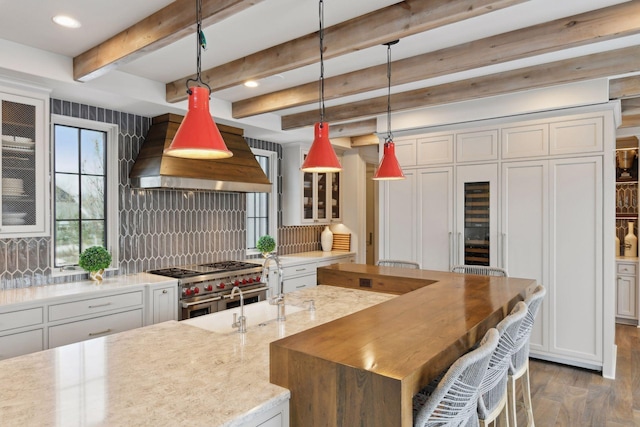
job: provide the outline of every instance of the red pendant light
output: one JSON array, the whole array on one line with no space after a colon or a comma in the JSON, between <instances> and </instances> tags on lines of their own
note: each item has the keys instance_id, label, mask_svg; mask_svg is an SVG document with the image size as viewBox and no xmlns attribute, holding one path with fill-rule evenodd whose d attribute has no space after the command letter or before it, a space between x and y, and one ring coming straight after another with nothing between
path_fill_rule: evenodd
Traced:
<instances>
[{"instance_id":1,"label":"red pendant light","mask_svg":"<svg viewBox=\"0 0 640 427\"><path fill-rule=\"evenodd\" d=\"M206 40L201 28L201 0L196 0L197 24L197 74L196 79L187 79L188 111L169 147L164 150L165 154L176 157L200 159L220 159L232 157L233 153L229 151L210 113L209 107L210 87L201 80L201 49L206 47ZM202 84L207 87L194 86L189 87L190 81Z\"/></svg>"},{"instance_id":2,"label":"red pendant light","mask_svg":"<svg viewBox=\"0 0 640 427\"><path fill-rule=\"evenodd\" d=\"M392 139L384 142L384 146L383 157L373 178L375 180L398 180L405 179L404 175L395 154L395 145Z\"/></svg>"},{"instance_id":3,"label":"red pendant light","mask_svg":"<svg viewBox=\"0 0 640 427\"><path fill-rule=\"evenodd\" d=\"M385 44L387 47L387 76L388 80L387 125L387 135L384 143L383 156L376 172L373 178L375 180L398 180L405 179L404 175L395 154L395 145L393 141L393 137L391 131L391 104L390 100L391 96L390 90L391 86L391 46L398 43L399 39Z\"/></svg>"},{"instance_id":4,"label":"red pendant light","mask_svg":"<svg viewBox=\"0 0 640 427\"><path fill-rule=\"evenodd\" d=\"M219 159L232 157L233 153L227 149L226 145L209 111L209 90L204 87L191 87L189 90L189 103L188 111L169 147L164 150L165 154L172 156L185 158L208 159Z\"/></svg>"},{"instance_id":5,"label":"red pendant light","mask_svg":"<svg viewBox=\"0 0 640 427\"><path fill-rule=\"evenodd\" d=\"M320 29L319 33L320 47L320 66L321 70L320 75L320 121L314 124L314 138L311 148L300 169L305 172L340 172L342 168L329 139L329 124L324 121L325 106L324 105L324 74L323 51L324 27L323 22L324 18L323 7L323 0L319 0L319 23Z\"/></svg>"}]
</instances>

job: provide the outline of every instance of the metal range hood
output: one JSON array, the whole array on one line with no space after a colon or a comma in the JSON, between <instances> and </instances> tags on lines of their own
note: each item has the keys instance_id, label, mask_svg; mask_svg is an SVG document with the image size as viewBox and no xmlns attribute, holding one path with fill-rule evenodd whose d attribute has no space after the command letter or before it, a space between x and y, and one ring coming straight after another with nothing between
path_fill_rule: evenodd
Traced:
<instances>
[{"instance_id":1,"label":"metal range hood","mask_svg":"<svg viewBox=\"0 0 640 427\"><path fill-rule=\"evenodd\" d=\"M169 146L184 116L173 114L166 114L152 118L152 124L129 175L132 188L165 188L235 192L271 192L271 183L256 160L244 138L242 129L217 124L228 149L234 154L232 158L215 160L187 159L168 156L163 154L164 149Z\"/></svg>"}]
</instances>

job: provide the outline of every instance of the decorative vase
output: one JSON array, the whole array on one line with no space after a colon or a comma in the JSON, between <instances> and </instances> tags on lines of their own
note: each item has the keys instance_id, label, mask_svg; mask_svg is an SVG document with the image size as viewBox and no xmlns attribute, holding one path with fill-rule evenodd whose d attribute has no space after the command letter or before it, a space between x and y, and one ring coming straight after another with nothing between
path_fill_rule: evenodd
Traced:
<instances>
[{"instance_id":1,"label":"decorative vase","mask_svg":"<svg viewBox=\"0 0 640 427\"><path fill-rule=\"evenodd\" d=\"M624 237L624 257L637 257L637 242L638 240L633 231L634 227L634 222L628 222L628 230L629 228L628 234Z\"/></svg>"},{"instance_id":2,"label":"decorative vase","mask_svg":"<svg viewBox=\"0 0 640 427\"><path fill-rule=\"evenodd\" d=\"M333 240L333 234L329 228L329 226L325 226L325 228L321 234L321 245L322 251L326 252L330 252L332 250Z\"/></svg>"},{"instance_id":3,"label":"decorative vase","mask_svg":"<svg viewBox=\"0 0 640 427\"><path fill-rule=\"evenodd\" d=\"M90 274L89 273L91 279L95 281L102 281L104 272L105 270L103 269L101 269L97 271L91 271Z\"/></svg>"},{"instance_id":4,"label":"decorative vase","mask_svg":"<svg viewBox=\"0 0 640 427\"><path fill-rule=\"evenodd\" d=\"M616 257L619 257L620 255L620 240L616 233L615 240L615 253Z\"/></svg>"}]
</instances>

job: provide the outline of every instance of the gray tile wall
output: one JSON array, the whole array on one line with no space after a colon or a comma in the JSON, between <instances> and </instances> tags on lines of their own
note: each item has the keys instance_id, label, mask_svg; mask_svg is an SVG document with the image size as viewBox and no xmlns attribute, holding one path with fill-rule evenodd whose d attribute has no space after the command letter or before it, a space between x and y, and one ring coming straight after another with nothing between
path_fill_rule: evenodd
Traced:
<instances>
[{"instance_id":1,"label":"gray tile wall","mask_svg":"<svg viewBox=\"0 0 640 427\"><path fill-rule=\"evenodd\" d=\"M119 274L129 274L168 266L231 259L240 259L244 257L245 228L245 197L239 193L203 192L175 190L144 190L130 188L128 176L151 122L150 118L62 100L51 99L51 113L109 123L119 124L120 130L118 148L119 157L120 269ZM53 279L51 275L51 238L0 239L0 289L16 288L87 279L87 273ZM278 231L278 253L285 254L320 249L320 236L323 226L295 227L280 227ZM279 144L247 138L247 142L253 147L278 152L279 163L282 159L282 148ZM282 194L278 193L278 218L281 225ZM278 180L282 189L282 176L278 175Z\"/></svg>"}]
</instances>

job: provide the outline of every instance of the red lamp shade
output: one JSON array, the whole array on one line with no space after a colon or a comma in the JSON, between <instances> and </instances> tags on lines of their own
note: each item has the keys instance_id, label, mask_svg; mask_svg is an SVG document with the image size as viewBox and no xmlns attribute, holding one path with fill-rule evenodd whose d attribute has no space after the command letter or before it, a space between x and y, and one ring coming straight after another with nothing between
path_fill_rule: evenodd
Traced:
<instances>
[{"instance_id":1,"label":"red lamp shade","mask_svg":"<svg viewBox=\"0 0 640 427\"><path fill-rule=\"evenodd\" d=\"M326 122L315 123L314 132L315 137L309 152L305 160L302 165L301 170L305 172L340 172L342 168L340 163L328 137L329 133L329 124Z\"/></svg>"},{"instance_id":2,"label":"red lamp shade","mask_svg":"<svg viewBox=\"0 0 640 427\"><path fill-rule=\"evenodd\" d=\"M406 179L399 164L395 152L395 145L393 141L389 140L384 142L384 148L383 157L373 178L375 180L397 180Z\"/></svg>"},{"instance_id":3,"label":"red lamp shade","mask_svg":"<svg viewBox=\"0 0 640 427\"><path fill-rule=\"evenodd\" d=\"M165 154L176 157L202 159L219 159L231 157L233 153L227 149L226 145L209 111L209 90L204 87L191 87L188 104L188 110L170 146L164 150Z\"/></svg>"}]
</instances>

